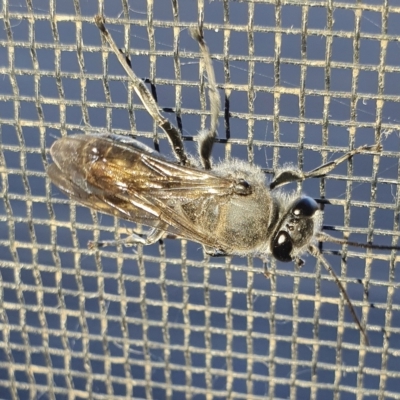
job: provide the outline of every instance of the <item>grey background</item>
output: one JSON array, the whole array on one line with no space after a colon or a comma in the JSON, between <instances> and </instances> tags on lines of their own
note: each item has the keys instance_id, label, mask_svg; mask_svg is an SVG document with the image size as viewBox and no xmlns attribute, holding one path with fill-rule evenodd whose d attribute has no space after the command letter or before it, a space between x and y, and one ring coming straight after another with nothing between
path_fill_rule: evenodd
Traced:
<instances>
[{"instance_id":1,"label":"grey background","mask_svg":"<svg viewBox=\"0 0 400 400\"><path fill-rule=\"evenodd\" d=\"M215 158L238 157L260 165L268 174L287 161L308 170L340 155L350 147L374 142L380 134L384 150L380 157L360 156L336 169L328 178L303 183L302 191L316 198L326 197L333 203L325 208L324 225L337 228L339 238L350 232L350 239L395 245L398 234L399 68L399 2L393 1L383 7L380 2L305 2L179 1L179 29L174 30L171 1L129 1L129 22L124 16L120 1L38 1L31 4L16 0L2 3L0 38L0 303L0 398L185 398L398 398L400 331L399 279L395 252L357 250L324 244L326 258L343 280L359 316L365 317L371 347L361 346L360 335L333 281L310 256L299 273L292 264L271 263L274 280L263 278L261 260L237 258L206 259L199 244L174 240L142 248L109 248L93 253L86 248L87 240L122 236L135 226L73 204L45 178L49 147L61 135L102 130L135 135L152 147L157 140L163 153L169 153L168 143L139 103L129 92L127 79L113 54L109 53L107 71L102 66L107 52L92 17L103 9L110 32L119 46L130 51L133 68L139 77L152 79L160 106L179 111L166 113L173 122L180 114L188 151L195 153L193 137L208 121L204 87L200 87L198 45L191 39L186 27L198 22L199 10L204 9L204 34L211 51L223 105L229 89L229 131L221 118ZM105 96L103 77L105 73L111 96ZM179 60L180 80L175 74L173 62ZM230 39L224 47L224 33L230 28ZM148 21L147 6L153 19ZM331 55L326 53L332 40Z\"/></svg>"}]
</instances>

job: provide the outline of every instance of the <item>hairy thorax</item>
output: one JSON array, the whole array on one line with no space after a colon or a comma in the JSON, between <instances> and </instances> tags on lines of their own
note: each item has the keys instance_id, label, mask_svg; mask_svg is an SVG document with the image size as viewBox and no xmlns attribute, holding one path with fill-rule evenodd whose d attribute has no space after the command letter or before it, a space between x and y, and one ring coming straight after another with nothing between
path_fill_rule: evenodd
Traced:
<instances>
[{"instance_id":1,"label":"hairy thorax","mask_svg":"<svg viewBox=\"0 0 400 400\"><path fill-rule=\"evenodd\" d=\"M227 178L232 178L238 181L244 180L251 186L251 194L246 195L238 194L232 194L224 196L216 195L181 205L183 211L190 220L204 231L215 237L217 243L222 243L223 250L230 254L249 255L261 252L268 253L269 237L276 223L276 203L265 184L265 177L260 168L246 164L238 160L232 160L216 165L212 171L215 175Z\"/></svg>"}]
</instances>

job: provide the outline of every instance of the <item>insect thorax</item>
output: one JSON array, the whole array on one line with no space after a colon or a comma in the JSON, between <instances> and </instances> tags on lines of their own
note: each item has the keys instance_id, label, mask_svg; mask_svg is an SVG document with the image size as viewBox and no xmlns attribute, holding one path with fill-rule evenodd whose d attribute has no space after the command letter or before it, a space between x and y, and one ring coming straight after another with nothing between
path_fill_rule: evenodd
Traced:
<instances>
[{"instance_id":1,"label":"insect thorax","mask_svg":"<svg viewBox=\"0 0 400 400\"><path fill-rule=\"evenodd\" d=\"M243 195L238 190L228 196L215 195L206 199L201 199L182 205L182 209L185 214L195 225L200 227L205 232L210 232L221 243L225 243L228 248L223 249L227 254L250 255L261 253L268 253L270 235L277 222L278 212L278 204L273 198L270 191L265 184L265 176L260 168L246 164L237 160L232 160L216 165L212 173L222 177L234 179L239 182L243 180L251 186L251 194Z\"/></svg>"}]
</instances>

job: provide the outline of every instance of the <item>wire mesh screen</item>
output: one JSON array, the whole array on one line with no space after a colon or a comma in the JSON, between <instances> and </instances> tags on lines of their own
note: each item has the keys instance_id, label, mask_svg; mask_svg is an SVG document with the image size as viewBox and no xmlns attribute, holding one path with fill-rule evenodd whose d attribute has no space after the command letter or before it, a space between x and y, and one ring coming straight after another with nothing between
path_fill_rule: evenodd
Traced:
<instances>
[{"instance_id":1,"label":"wire mesh screen","mask_svg":"<svg viewBox=\"0 0 400 400\"><path fill-rule=\"evenodd\" d=\"M141 0L105 1L55 0L43 1L3 0L1 12L0 49L0 399L98 399L113 398L156 399L253 399L300 398L325 399L400 398L400 298L396 251L355 249L345 245L323 244L322 252L343 283L369 336L370 346L365 344L334 281L310 255L300 271L291 263L269 262L270 280L263 277L263 262L258 258L208 257L197 242L167 239L150 246L117 246L89 251L87 240L119 239L140 226L80 207L51 185L46 173L50 145L59 137L78 132L110 132L132 136L166 154L171 154L168 142L129 87L129 80L92 21L95 14L105 14L107 27L119 47L129 54L135 73L147 83L164 114L179 126L189 153L196 155L196 133L209 124L207 85L197 44L188 33L188 27L201 23L211 53L222 104L214 160L236 157L263 167L268 181L277 167L287 162L308 171L359 145L382 142L383 152L353 157L324 178L308 180L284 190L300 190L317 199L330 199L324 208L324 228L335 236L396 247L398 239L399 193L399 60L400 2L360 1L227 1Z\"/></svg>"}]
</instances>

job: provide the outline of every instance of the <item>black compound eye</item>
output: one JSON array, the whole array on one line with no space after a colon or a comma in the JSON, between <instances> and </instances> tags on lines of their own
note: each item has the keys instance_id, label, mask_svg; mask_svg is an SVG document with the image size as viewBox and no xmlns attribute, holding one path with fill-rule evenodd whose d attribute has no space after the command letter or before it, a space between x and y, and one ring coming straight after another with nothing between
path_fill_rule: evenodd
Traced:
<instances>
[{"instance_id":1,"label":"black compound eye","mask_svg":"<svg viewBox=\"0 0 400 400\"><path fill-rule=\"evenodd\" d=\"M315 200L309 197L303 197L296 201L292 207L292 214L297 217L312 217L319 208L319 207Z\"/></svg>"},{"instance_id":2,"label":"black compound eye","mask_svg":"<svg viewBox=\"0 0 400 400\"><path fill-rule=\"evenodd\" d=\"M280 231L276 236L273 242L272 250L272 254L278 261L287 262L292 261L291 253L293 248L293 243L291 238L289 234L284 231Z\"/></svg>"}]
</instances>

